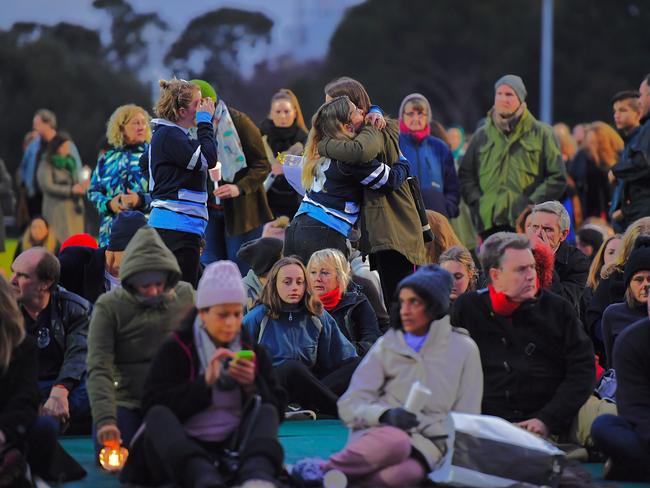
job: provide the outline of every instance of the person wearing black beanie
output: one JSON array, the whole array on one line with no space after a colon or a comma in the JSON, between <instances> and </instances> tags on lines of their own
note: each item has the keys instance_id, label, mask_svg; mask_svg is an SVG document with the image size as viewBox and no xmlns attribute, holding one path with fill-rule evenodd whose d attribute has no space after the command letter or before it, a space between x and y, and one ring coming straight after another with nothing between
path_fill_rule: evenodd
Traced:
<instances>
[{"instance_id":1,"label":"person wearing black beanie","mask_svg":"<svg viewBox=\"0 0 650 488\"><path fill-rule=\"evenodd\" d=\"M237 258L247 264L251 268L243 279L244 286L246 290L247 299L244 310L244 313L248 312L256 303L266 282L268 273L272 267L281 257L283 245L283 241L279 239L271 237L263 237L244 243L237 253Z\"/></svg>"}]
</instances>

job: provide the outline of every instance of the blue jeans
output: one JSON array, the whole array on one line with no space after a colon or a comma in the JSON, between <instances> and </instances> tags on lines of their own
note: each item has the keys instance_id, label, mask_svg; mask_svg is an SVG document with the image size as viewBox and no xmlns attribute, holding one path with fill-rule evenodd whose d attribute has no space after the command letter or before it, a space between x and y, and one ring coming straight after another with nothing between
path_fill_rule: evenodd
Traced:
<instances>
[{"instance_id":1,"label":"blue jeans","mask_svg":"<svg viewBox=\"0 0 650 488\"><path fill-rule=\"evenodd\" d=\"M616 466L618 471L623 471L633 479L646 481L650 480L650 448L641 440L630 422L621 417L609 414L605 414L596 418L591 429L591 435L595 446L610 458Z\"/></svg>"},{"instance_id":2,"label":"blue jeans","mask_svg":"<svg viewBox=\"0 0 650 488\"><path fill-rule=\"evenodd\" d=\"M86 386L85 375L80 382L69 394L68 399L71 423L76 421L74 420L83 420L90 415L90 406ZM54 383L54 380L38 380L38 386L43 399L47 399L49 397L50 391Z\"/></svg>"},{"instance_id":3,"label":"blue jeans","mask_svg":"<svg viewBox=\"0 0 650 488\"><path fill-rule=\"evenodd\" d=\"M223 210L209 208L209 221L205 233L205 248L201 257L201 264L206 265L219 260L229 260L234 262L239 267L242 277L246 275L250 269L249 265L237 258L237 253L240 247L245 243L258 238L262 235L263 225L257 228L239 235L232 236L226 235L225 216Z\"/></svg>"},{"instance_id":4,"label":"blue jeans","mask_svg":"<svg viewBox=\"0 0 650 488\"><path fill-rule=\"evenodd\" d=\"M117 406L117 426L120 431L123 446L129 448L133 437L143 422L143 417L141 411L138 409L129 409L125 407ZM102 447L97 440L97 429L95 424L93 422L92 435L96 456L97 458Z\"/></svg>"}]
</instances>

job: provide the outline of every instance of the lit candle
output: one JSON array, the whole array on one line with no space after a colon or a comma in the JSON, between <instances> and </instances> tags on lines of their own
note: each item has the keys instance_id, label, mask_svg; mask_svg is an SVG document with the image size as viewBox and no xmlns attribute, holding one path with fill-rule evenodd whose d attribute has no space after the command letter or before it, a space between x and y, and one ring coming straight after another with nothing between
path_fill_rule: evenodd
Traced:
<instances>
[{"instance_id":1,"label":"lit candle","mask_svg":"<svg viewBox=\"0 0 650 488\"><path fill-rule=\"evenodd\" d=\"M99 456L100 465L107 471L117 471L121 470L125 463L128 456L128 451L125 447L115 446L110 447L108 446L101 449Z\"/></svg>"}]
</instances>

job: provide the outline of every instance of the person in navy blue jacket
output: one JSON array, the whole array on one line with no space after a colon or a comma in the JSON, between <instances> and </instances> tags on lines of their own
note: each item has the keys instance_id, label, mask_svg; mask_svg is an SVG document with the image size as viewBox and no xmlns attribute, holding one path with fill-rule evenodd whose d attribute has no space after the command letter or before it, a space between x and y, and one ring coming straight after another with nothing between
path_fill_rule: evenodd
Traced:
<instances>
[{"instance_id":1,"label":"person in navy blue jacket","mask_svg":"<svg viewBox=\"0 0 650 488\"><path fill-rule=\"evenodd\" d=\"M296 257L285 257L276 263L270 270L258 304L243 318L243 328L257 344L261 344L268 351L280 384L288 392L289 400L307 408L331 415L338 415L336 403L340 395L347 389L351 376L359 361L354 345L343 335L332 316L324 310L322 304L308 289L305 266Z\"/></svg>"},{"instance_id":2,"label":"person in navy blue jacket","mask_svg":"<svg viewBox=\"0 0 650 488\"><path fill-rule=\"evenodd\" d=\"M418 93L414 93L405 97L400 105L399 116L400 129L399 144L401 151L409 163L411 176L417 176L426 208L439 212L451 219L457 217L459 213L460 194L459 183L452 154L448 146L441 140L431 135L430 130L430 124L432 115L429 102L424 96Z\"/></svg>"},{"instance_id":3,"label":"person in navy blue jacket","mask_svg":"<svg viewBox=\"0 0 650 488\"><path fill-rule=\"evenodd\" d=\"M199 87L187 81L175 79L169 80L160 80L161 93L155 107L155 114L160 118L152 119L153 133L149 151L143 154L140 163L149 177L149 190L152 201L149 224L158 231L166 245L174 254L182 271L182 279L196 287L198 281L200 246L208 221L207 201L208 195L206 190L207 170L216 164L217 152L212 123L215 102L210 98L202 98ZM189 129L198 126L198 139L189 139Z\"/></svg>"},{"instance_id":4,"label":"person in navy blue jacket","mask_svg":"<svg viewBox=\"0 0 650 488\"><path fill-rule=\"evenodd\" d=\"M341 96L328 101L319 108L312 120L312 126L305 150L305 161L302 176L302 184L307 191L300 206L285 235L284 256L298 255L306 264L313 252L328 248L339 249L347 258L348 250L346 242L359 217L364 187L381 193L388 193L398 188L409 175L408 162L402 158L391 167L383 162L375 160L363 165L346 163L333 159L320 157L317 150L318 142L326 137L346 140L353 139L357 129L363 125L364 119L362 112L353 104L347 96Z\"/></svg>"}]
</instances>

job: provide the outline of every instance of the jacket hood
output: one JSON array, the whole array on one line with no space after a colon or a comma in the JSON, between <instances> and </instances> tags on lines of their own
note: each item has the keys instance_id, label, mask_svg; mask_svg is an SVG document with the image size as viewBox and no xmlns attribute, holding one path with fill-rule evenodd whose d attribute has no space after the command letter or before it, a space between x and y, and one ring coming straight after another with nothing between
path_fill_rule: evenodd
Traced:
<instances>
[{"instance_id":1,"label":"jacket hood","mask_svg":"<svg viewBox=\"0 0 650 488\"><path fill-rule=\"evenodd\" d=\"M175 257L163 242L158 233L153 227L145 226L138 230L127 246L124 252L124 256L120 268L120 279L122 284L135 274L144 271L167 271L169 275L167 282L167 287L172 288L177 284L181 277L181 270Z\"/></svg>"}]
</instances>

